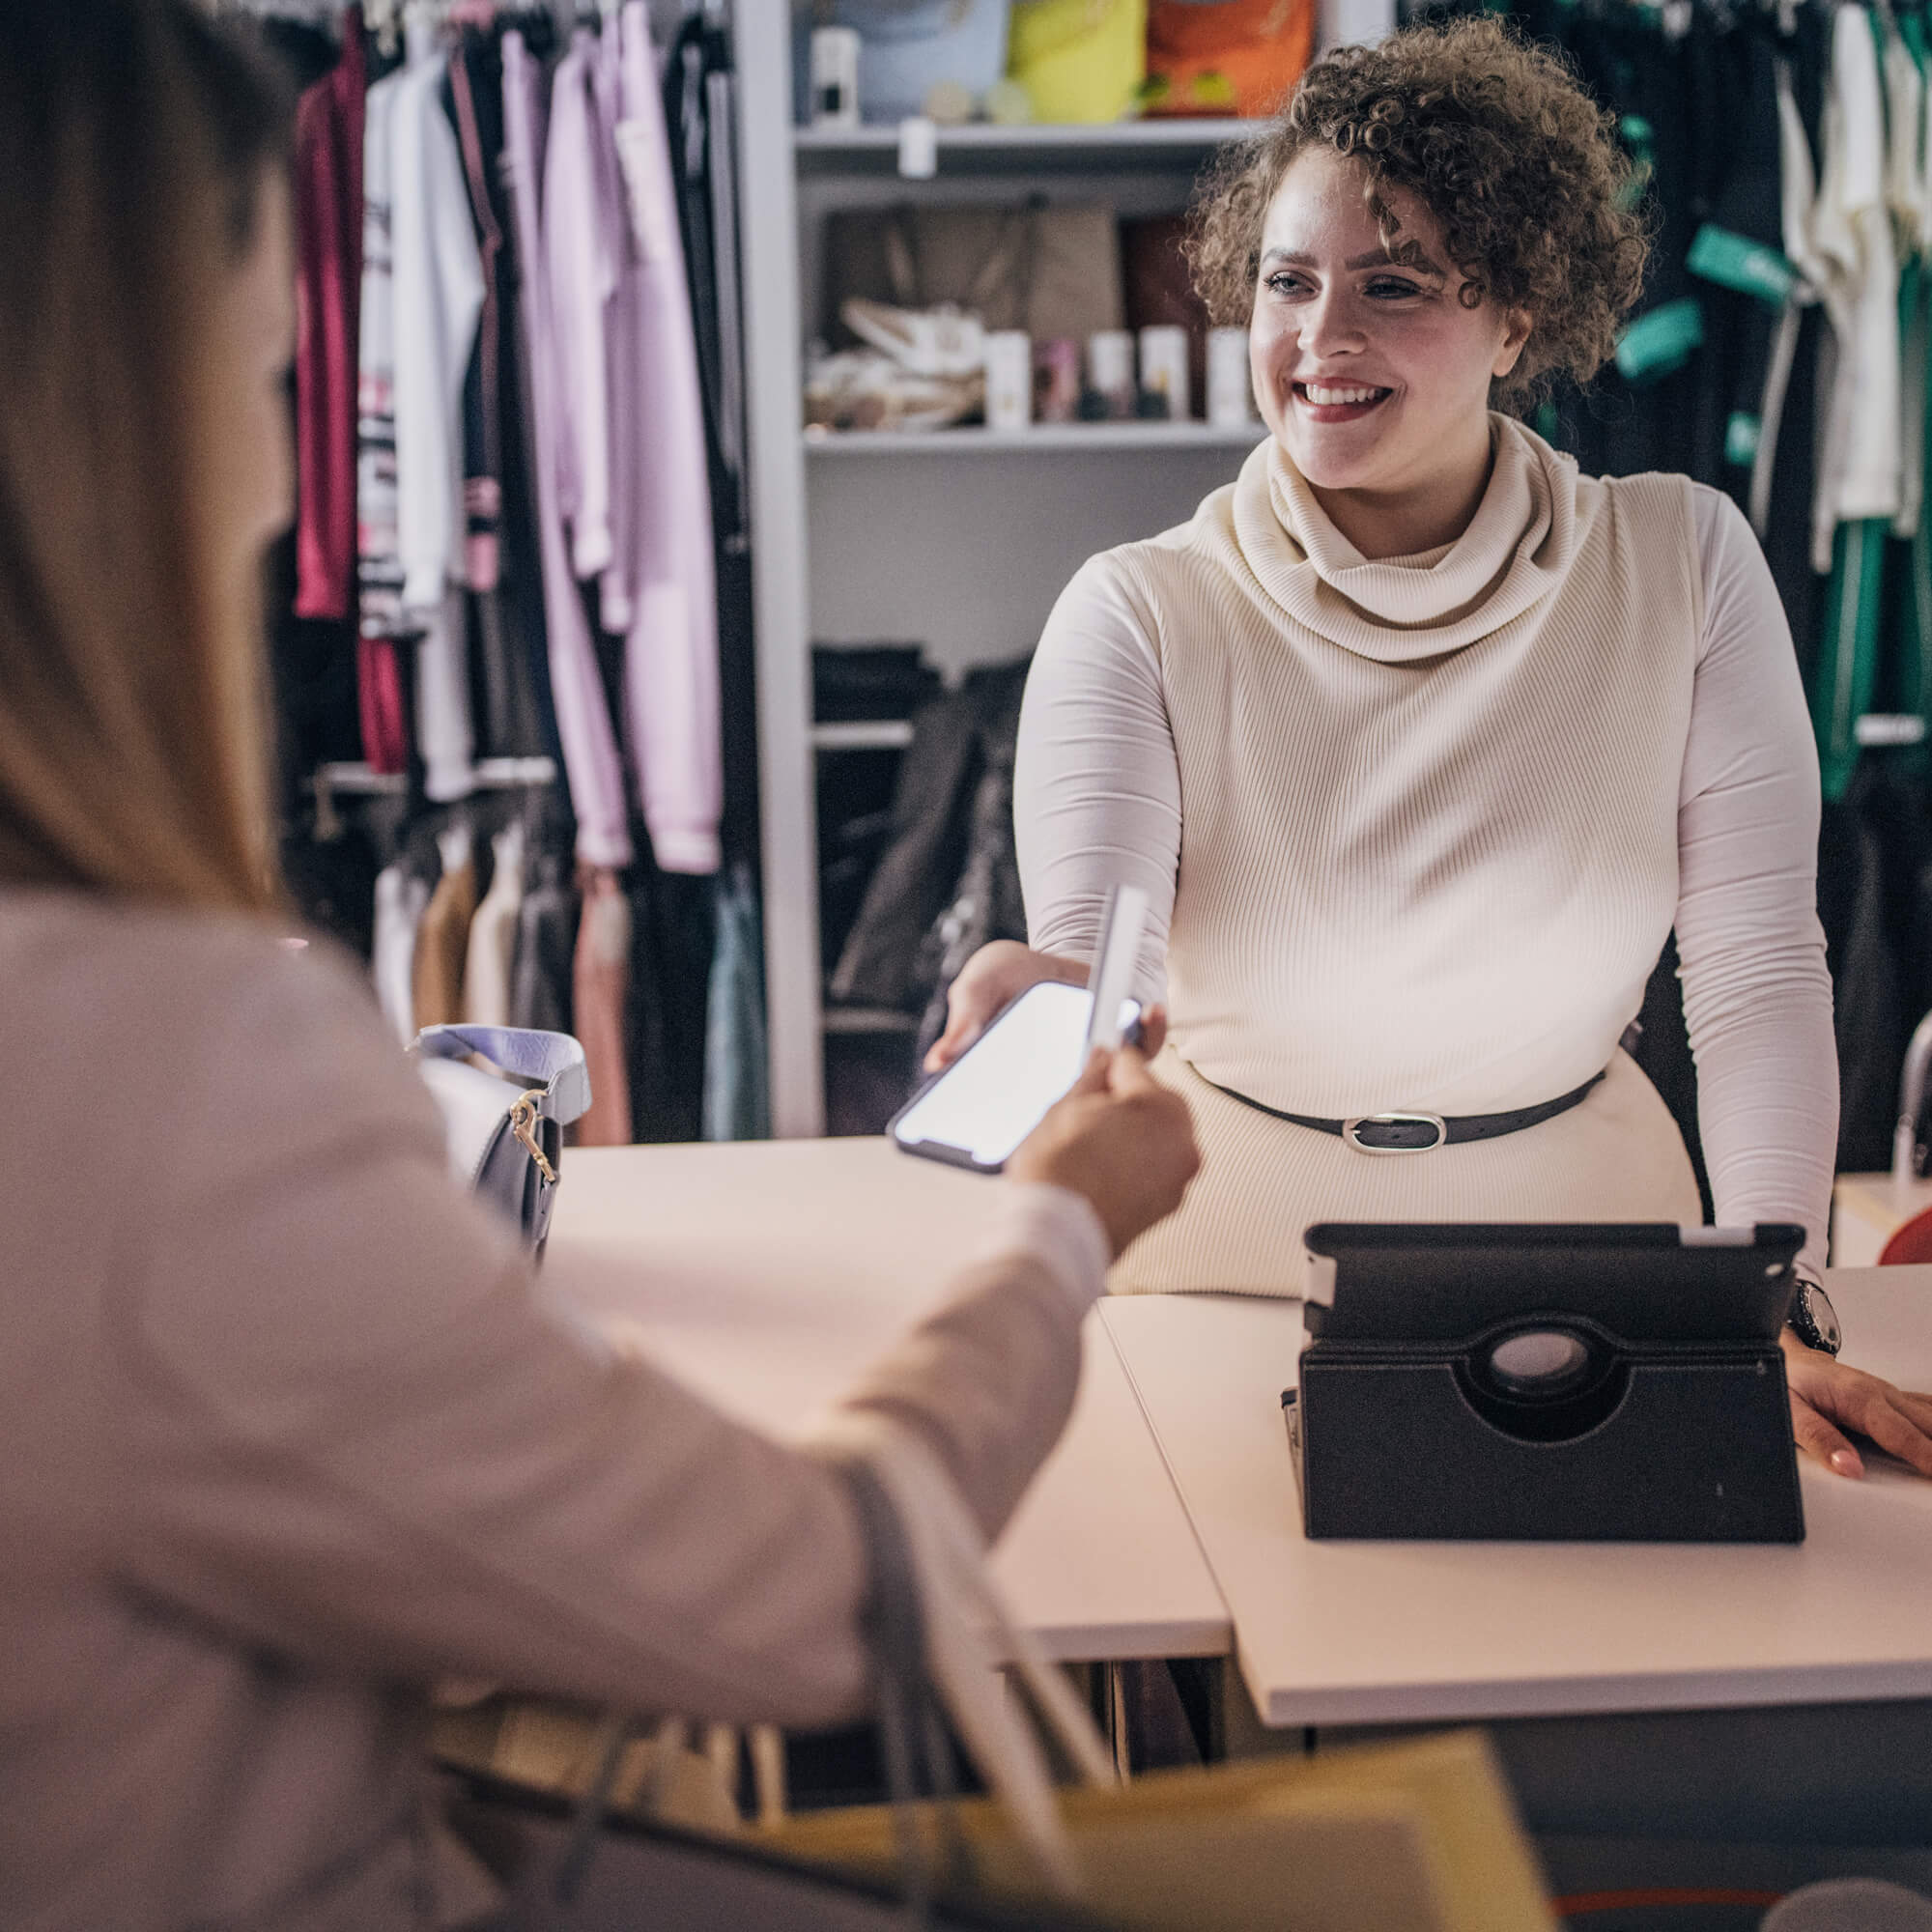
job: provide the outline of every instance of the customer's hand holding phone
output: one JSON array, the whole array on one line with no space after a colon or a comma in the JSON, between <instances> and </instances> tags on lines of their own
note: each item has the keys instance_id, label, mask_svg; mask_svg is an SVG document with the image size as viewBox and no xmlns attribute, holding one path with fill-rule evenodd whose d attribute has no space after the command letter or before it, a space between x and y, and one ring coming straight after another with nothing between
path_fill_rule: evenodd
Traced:
<instances>
[{"instance_id":1,"label":"customer's hand holding phone","mask_svg":"<svg viewBox=\"0 0 1932 1932\"><path fill-rule=\"evenodd\" d=\"M1057 1184L1080 1193L1096 1210L1116 1259L1135 1237L1176 1209L1201 1163L1186 1101L1152 1079L1148 1063L1165 1041L1165 1012L1154 1007L1142 1017L1142 1045L1124 1045L1111 1053L1096 1051L1077 1083L1049 1112L1005 1164L1008 1178Z\"/></svg>"}]
</instances>

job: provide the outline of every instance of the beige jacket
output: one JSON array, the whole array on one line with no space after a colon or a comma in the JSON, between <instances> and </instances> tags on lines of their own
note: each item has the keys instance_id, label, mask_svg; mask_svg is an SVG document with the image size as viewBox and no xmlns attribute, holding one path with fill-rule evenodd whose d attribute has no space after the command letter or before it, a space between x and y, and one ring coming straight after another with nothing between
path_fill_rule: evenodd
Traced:
<instances>
[{"instance_id":1,"label":"beige jacket","mask_svg":"<svg viewBox=\"0 0 1932 1932\"><path fill-rule=\"evenodd\" d=\"M600 1357L540 1313L515 1248L446 1178L439 1120L351 966L319 946L296 954L242 924L122 907L69 893L0 893L0 1052L13 1086L0 1213L0 1916L12 1929L276 1928L276 1932L385 1932L431 1917L418 1773L424 1685L444 1673L724 1720L832 1721L856 1708L865 1669L854 1628L863 1556L841 1486L817 1464L732 1423L646 1365ZM1001 1525L1065 1421L1076 1380L1080 1315L1099 1287L1105 1250L1090 1208L1056 1190L1017 1190L1002 1252L959 1279L956 1296L871 1375L852 1400L888 1407L929 1434L990 1533Z\"/></svg>"}]
</instances>

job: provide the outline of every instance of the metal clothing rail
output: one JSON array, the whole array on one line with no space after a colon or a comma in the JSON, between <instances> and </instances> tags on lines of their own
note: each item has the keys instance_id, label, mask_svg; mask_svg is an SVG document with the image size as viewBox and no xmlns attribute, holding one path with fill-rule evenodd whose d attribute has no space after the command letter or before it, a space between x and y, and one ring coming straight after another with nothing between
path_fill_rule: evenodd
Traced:
<instances>
[{"instance_id":1,"label":"metal clothing rail","mask_svg":"<svg viewBox=\"0 0 1932 1932\"><path fill-rule=\"evenodd\" d=\"M315 798L315 824L318 840L326 841L339 833L342 823L334 806L338 796L402 795L408 791L408 775L378 772L366 763L342 761L320 764L304 782ZM484 758L471 767L475 791L497 791L548 786L557 782L557 768L549 756Z\"/></svg>"}]
</instances>

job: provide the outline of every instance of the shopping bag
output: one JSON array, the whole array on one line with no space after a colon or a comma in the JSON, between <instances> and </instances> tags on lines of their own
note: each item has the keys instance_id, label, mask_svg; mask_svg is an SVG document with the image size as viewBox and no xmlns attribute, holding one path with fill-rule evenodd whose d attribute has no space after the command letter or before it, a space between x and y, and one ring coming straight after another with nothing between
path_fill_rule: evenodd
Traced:
<instances>
[{"instance_id":1,"label":"shopping bag","mask_svg":"<svg viewBox=\"0 0 1932 1932\"><path fill-rule=\"evenodd\" d=\"M1085 1878L1078 1908L1122 1932L1554 1932L1543 1882L1490 1747L1480 1732L1458 1732L1414 1742L1145 1775L1120 1789L1063 1792L1058 1805ZM1044 1905L1051 1902L1031 1858L1015 1841L997 1804L978 1801L914 1807L930 1861L944 1876L940 1904ZM791 1858L882 1882L902 1858L886 1806L800 1816L759 1835Z\"/></svg>"}]
</instances>

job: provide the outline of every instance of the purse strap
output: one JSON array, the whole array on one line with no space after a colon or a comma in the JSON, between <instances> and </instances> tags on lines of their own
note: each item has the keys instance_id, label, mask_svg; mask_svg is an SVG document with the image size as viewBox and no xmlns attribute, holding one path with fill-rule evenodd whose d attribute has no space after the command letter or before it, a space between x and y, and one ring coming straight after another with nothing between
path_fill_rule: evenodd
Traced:
<instances>
[{"instance_id":1,"label":"purse strap","mask_svg":"<svg viewBox=\"0 0 1932 1932\"><path fill-rule=\"evenodd\" d=\"M429 1058L459 1060L478 1054L516 1080L543 1083L532 1094L541 1115L565 1126L582 1116L590 1104L591 1090L583 1047L574 1037L554 1031L451 1024L427 1027L417 1035L416 1049Z\"/></svg>"}]
</instances>

